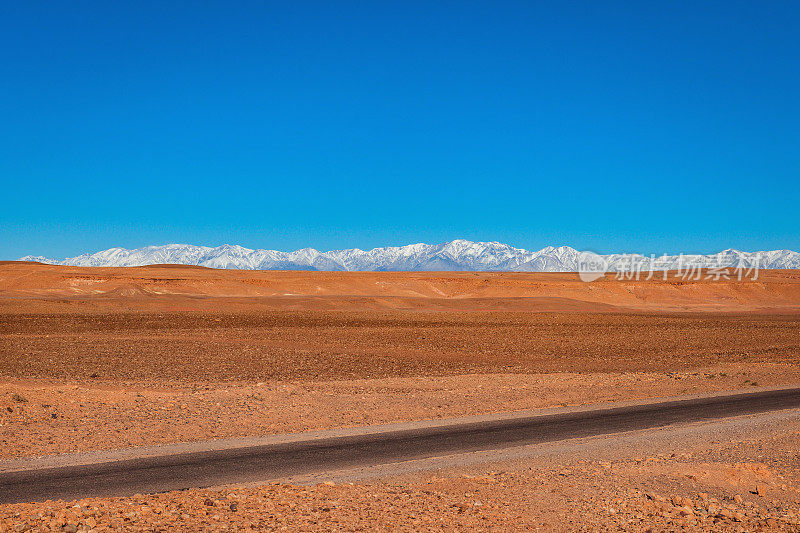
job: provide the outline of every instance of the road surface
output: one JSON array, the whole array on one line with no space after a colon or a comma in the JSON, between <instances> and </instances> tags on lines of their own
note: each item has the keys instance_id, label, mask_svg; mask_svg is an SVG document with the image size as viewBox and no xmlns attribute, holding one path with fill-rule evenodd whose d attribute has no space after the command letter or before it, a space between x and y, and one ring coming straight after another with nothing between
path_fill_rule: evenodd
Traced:
<instances>
[{"instance_id":1,"label":"road surface","mask_svg":"<svg viewBox=\"0 0 800 533\"><path fill-rule=\"evenodd\" d=\"M209 451L190 452L89 464L0 472L0 504L53 499L69 500L92 496L118 496L238 483L263 481L297 475L476 451L496 449L629 431L800 407L800 388L794 388L606 408L575 412L431 426L418 428L305 440Z\"/></svg>"}]
</instances>

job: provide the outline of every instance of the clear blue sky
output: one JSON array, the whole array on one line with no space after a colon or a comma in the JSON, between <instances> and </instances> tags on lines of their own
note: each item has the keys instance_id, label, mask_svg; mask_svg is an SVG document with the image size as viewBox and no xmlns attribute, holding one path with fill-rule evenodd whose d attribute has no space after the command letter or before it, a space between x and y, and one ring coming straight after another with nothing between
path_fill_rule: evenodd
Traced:
<instances>
[{"instance_id":1,"label":"clear blue sky","mask_svg":"<svg viewBox=\"0 0 800 533\"><path fill-rule=\"evenodd\" d=\"M36 254L61 257L118 246L130 247L175 242L210 245L233 243L253 248L359 248L454 239L498 240L528 249L563 244L603 252L713 252L730 247L748 250L800 247L800 2L659 2L303 2L50 2L29 0L0 6L0 259Z\"/></svg>"}]
</instances>

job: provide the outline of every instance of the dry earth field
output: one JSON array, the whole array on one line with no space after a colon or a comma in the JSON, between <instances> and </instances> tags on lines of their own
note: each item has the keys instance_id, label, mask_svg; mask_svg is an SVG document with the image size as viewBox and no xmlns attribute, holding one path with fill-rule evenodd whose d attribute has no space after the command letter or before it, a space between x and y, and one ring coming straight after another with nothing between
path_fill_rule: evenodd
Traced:
<instances>
[{"instance_id":1,"label":"dry earth field","mask_svg":"<svg viewBox=\"0 0 800 533\"><path fill-rule=\"evenodd\" d=\"M344 273L221 271L195 267L83 268L0 262L0 459L227 437L238 437L623 400L800 384L800 271L762 271L757 280L687 280L672 274L639 281L607 278L586 284L575 274L501 273ZM800 428L796 420L719 438L696 436L669 453L617 458L622 469L606 468L608 452L593 458L570 456L479 466L384 480L353 480L356 485L274 485L222 492L190 491L148 497L67 502L0 507L0 530L28 525L46 530L64 527L139 529L382 529L507 529L512 528L642 530L758 528L796 530L800 481ZM759 483L770 497L750 493ZM661 501L673 491L679 505Z\"/></svg>"}]
</instances>

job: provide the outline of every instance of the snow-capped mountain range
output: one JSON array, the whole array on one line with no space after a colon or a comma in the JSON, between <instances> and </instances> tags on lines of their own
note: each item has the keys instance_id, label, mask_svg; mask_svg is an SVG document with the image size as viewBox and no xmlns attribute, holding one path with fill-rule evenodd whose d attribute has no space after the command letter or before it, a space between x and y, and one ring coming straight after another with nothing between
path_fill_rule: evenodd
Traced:
<instances>
[{"instance_id":1,"label":"snow-capped mountain range","mask_svg":"<svg viewBox=\"0 0 800 533\"><path fill-rule=\"evenodd\" d=\"M651 270L673 270L692 266L707 268L735 267L767 269L800 269L800 253L789 250L779 250L759 252L744 252L730 249L711 255L666 255L658 257L649 257L636 254L618 254L595 256L566 246L544 248L537 251L528 251L497 242L476 242L465 240L454 240L440 244L413 244L404 246L377 248L370 250L351 249L322 252L309 248L288 252L269 250L254 250L235 245L214 247L174 244L133 249L113 248L100 252L59 260L36 256L26 256L19 260L62 265L106 267L122 267L158 264L183 264L225 269L353 271L494 271L571 272L585 270L586 259L599 260L605 271Z\"/></svg>"}]
</instances>

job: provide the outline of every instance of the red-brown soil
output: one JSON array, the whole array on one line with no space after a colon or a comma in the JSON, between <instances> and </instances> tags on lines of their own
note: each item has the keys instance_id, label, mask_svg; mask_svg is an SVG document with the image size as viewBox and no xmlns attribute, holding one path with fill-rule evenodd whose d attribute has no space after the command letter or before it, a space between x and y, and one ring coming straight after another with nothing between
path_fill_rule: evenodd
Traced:
<instances>
[{"instance_id":1,"label":"red-brown soil","mask_svg":"<svg viewBox=\"0 0 800 533\"><path fill-rule=\"evenodd\" d=\"M626 282L582 283L565 274L239 272L175 266L134 269L85 269L18 263L0 264L0 430L5 457L229 436L242 436L535 408L796 383L800 378L800 316L791 304L774 308L779 301L793 302L798 284L793 272L764 272L760 282L707 282L713 294L763 293L761 311L669 311L627 310L617 305L631 294ZM632 284L641 293L675 291L674 301L688 302L683 293L696 293L703 287L652 280ZM260 284L274 293L318 290L327 297L223 296ZM547 312L525 300L552 299L551 292L570 291L572 309ZM604 311L579 299L593 297L592 287L605 287ZM194 295L158 294L166 285L199 291ZM440 295L457 287L464 294L495 295L479 299ZM397 301L407 302L415 291L412 309L398 309ZM14 402L14 393L30 398L30 402Z\"/></svg>"},{"instance_id":2,"label":"red-brown soil","mask_svg":"<svg viewBox=\"0 0 800 533\"><path fill-rule=\"evenodd\" d=\"M678 315L636 314L435 312L265 311L229 312L221 301L215 311L156 313L139 311L85 312L50 312L0 313L0 376L74 379L227 381L318 380L479 373L510 373L644 371L680 370L718 364L797 363L800 352L800 315Z\"/></svg>"},{"instance_id":3,"label":"red-brown soil","mask_svg":"<svg viewBox=\"0 0 800 533\"><path fill-rule=\"evenodd\" d=\"M237 437L558 406L800 383L800 271L766 271L756 280L687 280L674 276L638 281L606 279L586 284L573 274L462 273L341 273L220 271L194 267L84 268L0 262L0 459L224 437ZM426 477L344 486L274 486L227 491L202 490L129 498L0 507L0 531L32 524L44 531L70 524L80 528L220 530L306 529L505 530L513 528L647 530L760 528L798 530L797 423L765 429L757 439L732 452L727 440L695 441L694 460L659 457L620 460L619 468L577 459L565 463L476 468L477 477ZM770 498L747 495L756 483L764 483ZM691 500L692 515L685 501L660 501L672 491ZM647 498L646 487L660 491Z\"/></svg>"}]
</instances>

